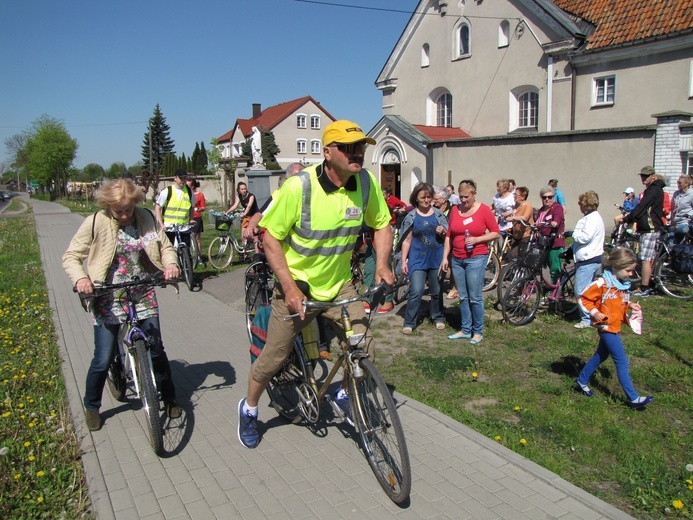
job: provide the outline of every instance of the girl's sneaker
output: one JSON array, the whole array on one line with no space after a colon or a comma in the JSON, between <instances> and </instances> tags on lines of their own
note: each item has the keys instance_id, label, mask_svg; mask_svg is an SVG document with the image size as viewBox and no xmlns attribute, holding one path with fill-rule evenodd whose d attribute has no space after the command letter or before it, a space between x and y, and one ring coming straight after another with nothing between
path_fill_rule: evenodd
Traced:
<instances>
[{"instance_id":1,"label":"girl's sneaker","mask_svg":"<svg viewBox=\"0 0 693 520\"><path fill-rule=\"evenodd\" d=\"M627 404L633 409L643 408L654 400L654 396L641 396Z\"/></svg>"},{"instance_id":2,"label":"girl's sneaker","mask_svg":"<svg viewBox=\"0 0 693 520\"><path fill-rule=\"evenodd\" d=\"M586 385L584 385L575 380L575 389L583 393L583 395L588 396L586 397L591 397L594 395L590 388Z\"/></svg>"}]
</instances>

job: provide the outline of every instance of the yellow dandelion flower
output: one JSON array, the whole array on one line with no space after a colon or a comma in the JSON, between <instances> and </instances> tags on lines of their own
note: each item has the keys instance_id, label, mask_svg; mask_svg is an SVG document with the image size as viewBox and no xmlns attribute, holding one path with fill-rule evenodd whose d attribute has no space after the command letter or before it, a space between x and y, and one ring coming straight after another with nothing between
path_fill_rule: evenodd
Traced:
<instances>
[{"instance_id":1,"label":"yellow dandelion flower","mask_svg":"<svg viewBox=\"0 0 693 520\"><path fill-rule=\"evenodd\" d=\"M39 503L41 503L45 500L44 499L43 497L39 497L35 500Z\"/></svg>"},{"instance_id":2,"label":"yellow dandelion flower","mask_svg":"<svg viewBox=\"0 0 693 520\"><path fill-rule=\"evenodd\" d=\"M693 480L689 479L686 479L686 483L690 485L693 485Z\"/></svg>"},{"instance_id":3,"label":"yellow dandelion flower","mask_svg":"<svg viewBox=\"0 0 693 520\"><path fill-rule=\"evenodd\" d=\"M683 509L684 505L684 503L680 500L677 499L672 501L672 505L674 508L678 510Z\"/></svg>"},{"instance_id":4,"label":"yellow dandelion flower","mask_svg":"<svg viewBox=\"0 0 693 520\"><path fill-rule=\"evenodd\" d=\"M35 462L36 457L32 455L28 457L28 460L33 462L34 460Z\"/></svg>"},{"instance_id":5,"label":"yellow dandelion flower","mask_svg":"<svg viewBox=\"0 0 693 520\"><path fill-rule=\"evenodd\" d=\"M28 425L29 428L31 428L35 427L35 423L34 422L30 422Z\"/></svg>"},{"instance_id":6,"label":"yellow dandelion flower","mask_svg":"<svg viewBox=\"0 0 693 520\"><path fill-rule=\"evenodd\" d=\"M493 438L497 441L500 441L501 440L501 436L499 435L498 435Z\"/></svg>"},{"instance_id":7,"label":"yellow dandelion flower","mask_svg":"<svg viewBox=\"0 0 693 520\"><path fill-rule=\"evenodd\" d=\"M19 474L15 474L14 477L15 480L19 480L21 478L21 474L17 473Z\"/></svg>"},{"instance_id":8,"label":"yellow dandelion flower","mask_svg":"<svg viewBox=\"0 0 693 520\"><path fill-rule=\"evenodd\" d=\"M39 438L37 441L37 443L41 444L42 442L43 444L44 440L43 438Z\"/></svg>"},{"instance_id":9,"label":"yellow dandelion flower","mask_svg":"<svg viewBox=\"0 0 693 520\"><path fill-rule=\"evenodd\" d=\"M472 375L472 377L477 378L478 376L477 372L473 372Z\"/></svg>"},{"instance_id":10,"label":"yellow dandelion flower","mask_svg":"<svg viewBox=\"0 0 693 520\"><path fill-rule=\"evenodd\" d=\"M41 470L37 472L37 477L43 477L45 474L46 473L42 470Z\"/></svg>"},{"instance_id":11,"label":"yellow dandelion flower","mask_svg":"<svg viewBox=\"0 0 693 520\"><path fill-rule=\"evenodd\" d=\"M3 418L6 418L11 416L11 412L7 411L8 412L4 412L2 415Z\"/></svg>"},{"instance_id":12,"label":"yellow dandelion flower","mask_svg":"<svg viewBox=\"0 0 693 520\"><path fill-rule=\"evenodd\" d=\"M28 447L31 446L31 442L27 441L25 442L24 443L24 447Z\"/></svg>"},{"instance_id":13,"label":"yellow dandelion flower","mask_svg":"<svg viewBox=\"0 0 693 520\"><path fill-rule=\"evenodd\" d=\"M523 438L519 440L521 441L520 442L523 446L527 444L527 440Z\"/></svg>"},{"instance_id":14,"label":"yellow dandelion flower","mask_svg":"<svg viewBox=\"0 0 693 520\"><path fill-rule=\"evenodd\" d=\"M516 411L520 411L521 409L521 407L519 406L515 406L514 410Z\"/></svg>"}]
</instances>

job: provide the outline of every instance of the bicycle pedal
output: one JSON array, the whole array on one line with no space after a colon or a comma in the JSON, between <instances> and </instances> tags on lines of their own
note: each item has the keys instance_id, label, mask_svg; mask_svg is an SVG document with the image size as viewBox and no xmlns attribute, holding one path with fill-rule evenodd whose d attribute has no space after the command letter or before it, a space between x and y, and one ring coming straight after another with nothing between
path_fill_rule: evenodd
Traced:
<instances>
[{"instance_id":1,"label":"bicycle pedal","mask_svg":"<svg viewBox=\"0 0 693 520\"><path fill-rule=\"evenodd\" d=\"M334 401L331 396L326 395L325 397L326 399L330 405L335 415L339 418L343 420L346 418L346 414L344 412Z\"/></svg>"}]
</instances>

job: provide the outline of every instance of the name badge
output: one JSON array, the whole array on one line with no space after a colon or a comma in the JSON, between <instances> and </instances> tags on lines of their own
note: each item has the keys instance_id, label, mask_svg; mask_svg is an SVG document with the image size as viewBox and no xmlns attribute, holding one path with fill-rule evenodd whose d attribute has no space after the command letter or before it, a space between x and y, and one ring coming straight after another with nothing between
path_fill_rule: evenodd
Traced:
<instances>
[{"instance_id":1,"label":"name badge","mask_svg":"<svg viewBox=\"0 0 693 520\"><path fill-rule=\"evenodd\" d=\"M357 207L349 207L346 209L345 216L345 220L356 220L360 219L361 212L361 208Z\"/></svg>"},{"instance_id":2,"label":"name badge","mask_svg":"<svg viewBox=\"0 0 693 520\"><path fill-rule=\"evenodd\" d=\"M463 223L464 225L468 225L472 223L473 222L473 218L471 217L469 217L465 219L464 218Z\"/></svg>"},{"instance_id":3,"label":"name badge","mask_svg":"<svg viewBox=\"0 0 693 520\"><path fill-rule=\"evenodd\" d=\"M142 241L144 245L144 246L148 246L150 241L155 241L159 238L158 237L157 233L153 232L151 232L146 235L142 237Z\"/></svg>"}]
</instances>

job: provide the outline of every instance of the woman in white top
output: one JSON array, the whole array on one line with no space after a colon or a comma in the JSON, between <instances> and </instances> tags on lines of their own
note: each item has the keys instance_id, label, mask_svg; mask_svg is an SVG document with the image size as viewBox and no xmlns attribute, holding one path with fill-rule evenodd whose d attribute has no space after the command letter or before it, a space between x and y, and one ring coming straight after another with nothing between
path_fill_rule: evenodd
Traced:
<instances>
[{"instance_id":1,"label":"woman in white top","mask_svg":"<svg viewBox=\"0 0 693 520\"><path fill-rule=\"evenodd\" d=\"M689 230L689 219L693 214L693 189L690 188L692 181L691 176L687 175L683 175L678 178L677 184L678 190L674 192L672 200L671 210L672 222L676 227L675 234L675 239L677 243L681 242Z\"/></svg>"},{"instance_id":2,"label":"woman in white top","mask_svg":"<svg viewBox=\"0 0 693 520\"><path fill-rule=\"evenodd\" d=\"M605 231L603 219L597 211L599 204L599 198L597 193L593 191L587 191L579 196L578 203L583 216L577 223L572 235L573 241L572 248L576 267L575 282L575 295L579 298L583 291L591 284L600 268L603 259ZM574 327L580 329L590 327L590 318L580 306L579 310L581 320Z\"/></svg>"},{"instance_id":3,"label":"woman in white top","mask_svg":"<svg viewBox=\"0 0 693 520\"><path fill-rule=\"evenodd\" d=\"M515 198L513 194L510 190L510 182L506 179L499 179L497 182L497 194L493 197L492 207L497 219L502 238L509 232L512 227L512 222L506 220L506 218L513 215L513 211L515 208Z\"/></svg>"}]
</instances>

